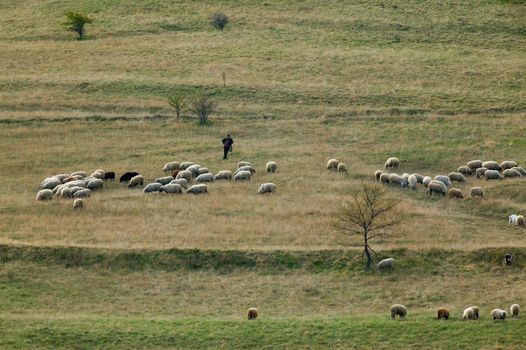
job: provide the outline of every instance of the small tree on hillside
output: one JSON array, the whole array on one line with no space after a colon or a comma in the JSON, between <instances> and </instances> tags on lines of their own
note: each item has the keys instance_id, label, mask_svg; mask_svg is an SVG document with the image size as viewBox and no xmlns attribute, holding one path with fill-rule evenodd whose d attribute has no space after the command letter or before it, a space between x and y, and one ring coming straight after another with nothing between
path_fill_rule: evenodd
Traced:
<instances>
[{"instance_id":1,"label":"small tree on hillside","mask_svg":"<svg viewBox=\"0 0 526 350\"><path fill-rule=\"evenodd\" d=\"M227 15L223 13L213 13L211 17L211 23L215 28L221 30L222 32L229 21L229 19Z\"/></svg>"},{"instance_id":2,"label":"small tree on hillside","mask_svg":"<svg viewBox=\"0 0 526 350\"><path fill-rule=\"evenodd\" d=\"M85 36L85 25L93 22L95 18L91 18L84 14L72 12L65 13L66 20L63 24L63 26L66 30L76 32L78 35L78 40L83 40Z\"/></svg>"},{"instance_id":3,"label":"small tree on hillside","mask_svg":"<svg viewBox=\"0 0 526 350\"><path fill-rule=\"evenodd\" d=\"M191 107L192 112L198 115L199 120L200 124L204 124L208 121L209 115L215 111L216 105L214 101L203 95L197 95L192 102Z\"/></svg>"},{"instance_id":4,"label":"small tree on hillside","mask_svg":"<svg viewBox=\"0 0 526 350\"><path fill-rule=\"evenodd\" d=\"M381 186L377 185L363 184L360 188L352 192L351 199L343 203L335 214L335 220L333 224L338 231L349 236L357 236L361 241L350 245L363 247L363 255L367 257L366 270L370 271L373 260L371 252L376 253L370 246L370 241L375 238L384 236L387 232L400 222L399 214L395 209L399 201L391 197L387 196L385 191Z\"/></svg>"},{"instance_id":5,"label":"small tree on hillside","mask_svg":"<svg viewBox=\"0 0 526 350\"><path fill-rule=\"evenodd\" d=\"M177 119L179 119L182 109L186 107L187 102L186 100L186 96L183 94L177 94L170 96L168 99L169 104L176 110L176 115Z\"/></svg>"}]
</instances>

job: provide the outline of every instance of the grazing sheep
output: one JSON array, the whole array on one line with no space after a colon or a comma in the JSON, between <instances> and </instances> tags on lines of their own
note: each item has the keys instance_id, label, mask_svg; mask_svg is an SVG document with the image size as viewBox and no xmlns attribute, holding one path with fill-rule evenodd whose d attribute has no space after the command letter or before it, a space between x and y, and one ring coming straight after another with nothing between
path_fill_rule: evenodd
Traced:
<instances>
[{"instance_id":1,"label":"grazing sheep","mask_svg":"<svg viewBox=\"0 0 526 350\"><path fill-rule=\"evenodd\" d=\"M388 269L394 269L395 263L395 262L394 258L388 258L381 260L377 265L378 270L390 268Z\"/></svg>"},{"instance_id":2,"label":"grazing sheep","mask_svg":"<svg viewBox=\"0 0 526 350\"><path fill-rule=\"evenodd\" d=\"M417 183L418 183L422 184L423 182L424 176L420 174L416 173L411 174L414 175L417 179Z\"/></svg>"},{"instance_id":3,"label":"grazing sheep","mask_svg":"<svg viewBox=\"0 0 526 350\"><path fill-rule=\"evenodd\" d=\"M221 180L226 180L231 181L232 179L232 172L227 170L221 170L223 171L219 171L215 176L214 174L214 181Z\"/></svg>"},{"instance_id":4,"label":"grazing sheep","mask_svg":"<svg viewBox=\"0 0 526 350\"><path fill-rule=\"evenodd\" d=\"M142 186L144 183L144 179L142 175L136 175L130 179L128 184L127 186L128 188L132 188L136 187L140 185Z\"/></svg>"},{"instance_id":5,"label":"grazing sheep","mask_svg":"<svg viewBox=\"0 0 526 350\"><path fill-rule=\"evenodd\" d=\"M178 179L175 179L170 182L170 184L177 184L181 186L182 188L187 189L188 187L188 181L186 179L182 178Z\"/></svg>"},{"instance_id":6,"label":"grazing sheep","mask_svg":"<svg viewBox=\"0 0 526 350\"><path fill-rule=\"evenodd\" d=\"M509 266L510 265L512 265L513 258L511 254L509 254L509 253L505 255L505 264Z\"/></svg>"},{"instance_id":7,"label":"grazing sheep","mask_svg":"<svg viewBox=\"0 0 526 350\"><path fill-rule=\"evenodd\" d=\"M176 179L180 179L182 178L187 180L188 182L192 180L192 172L188 170L183 170L177 174Z\"/></svg>"},{"instance_id":8,"label":"grazing sheep","mask_svg":"<svg viewBox=\"0 0 526 350\"><path fill-rule=\"evenodd\" d=\"M68 178L69 176L70 178L70 174L56 174L58 175L54 175L53 178L57 178L58 179L62 182L64 182L64 179Z\"/></svg>"},{"instance_id":9,"label":"grazing sheep","mask_svg":"<svg viewBox=\"0 0 526 350\"><path fill-rule=\"evenodd\" d=\"M90 177L103 180L105 176L105 174L104 170L100 169L98 169L90 175Z\"/></svg>"},{"instance_id":10,"label":"grazing sheep","mask_svg":"<svg viewBox=\"0 0 526 350\"><path fill-rule=\"evenodd\" d=\"M479 198L484 198L485 193L483 188L479 187L472 187L470 190L470 196L473 198L477 196L481 197Z\"/></svg>"},{"instance_id":11,"label":"grazing sheep","mask_svg":"<svg viewBox=\"0 0 526 350\"><path fill-rule=\"evenodd\" d=\"M72 194L73 195L77 192L86 188L78 186L73 186L75 187L71 187L70 190Z\"/></svg>"},{"instance_id":12,"label":"grazing sheep","mask_svg":"<svg viewBox=\"0 0 526 350\"><path fill-rule=\"evenodd\" d=\"M210 173L209 169L205 167L200 167L202 168L199 168L197 172L198 176L204 174Z\"/></svg>"},{"instance_id":13,"label":"grazing sheep","mask_svg":"<svg viewBox=\"0 0 526 350\"><path fill-rule=\"evenodd\" d=\"M499 180L503 179L503 178L499 172L500 171L494 170L487 169L484 174L486 181L491 180Z\"/></svg>"},{"instance_id":14,"label":"grazing sheep","mask_svg":"<svg viewBox=\"0 0 526 350\"><path fill-rule=\"evenodd\" d=\"M62 188L67 187L69 187L63 184L60 185L58 185L52 189L52 192L55 194L57 194Z\"/></svg>"},{"instance_id":15,"label":"grazing sheep","mask_svg":"<svg viewBox=\"0 0 526 350\"><path fill-rule=\"evenodd\" d=\"M460 173L454 172L452 172L448 174L449 179L453 182L453 181L460 182L465 182L466 180L464 176Z\"/></svg>"},{"instance_id":16,"label":"grazing sheep","mask_svg":"<svg viewBox=\"0 0 526 350\"><path fill-rule=\"evenodd\" d=\"M79 180L81 180L85 177L78 176L78 175L76 176L69 176L65 178L61 179L62 183L64 184L68 182Z\"/></svg>"},{"instance_id":17,"label":"grazing sheep","mask_svg":"<svg viewBox=\"0 0 526 350\"><path fill-rule=\"evenodd\" d=\"M444 308L441 308L437 310L438 319L443 319L447 320L449 317L450 313L448 309Z\"/></svg>"},{"instance_id":18,"label":"grazing sheep","mask_svg":"<svg viewBox=\"0 0 526 350\"><path fill-rule=\"evenodd\" d=\"M201 166L197 164L194 164L187 168L185 171L191 172L193 178L196 178L198 175L199 168L201 168Z\"/></svg>"},{"instance_id":19,"label":"grazing sheep","mask_svg":"<svg viewBox=\"0 0 526 350\"><path fill-rule=\"evenodd\" d=\"M161 183L155 182L153 183L147 184L143 190L144 194L145 193L159 192L161 189L163 185Z\"/></svg>"},{"instance_id":20,"label":"grazing sheep","mask_svg":"<svg viewBox=\"0 0 526 350\"><path fill-rule=\"evenodd\" d=\"M488 169L484 167L483 167L476 169L476 175L477 179L478 179L483 176L484 176L485 173Z\"/></svg>"},{"instance_id":21,"label":"grazing sheep","mask_svg":"<svg viewBox=\"0 0 526 350\"><path fill-rule=\"evenodd\" d=\"M495 170L500 171L501 169L500 165L497 162L493 161L487 161L482 163L482 167L486 168L490 170Z\"/></svg>"},{"instance_id":22,"label":"grazing sheep","mask_svg":"<svg viewBox=\"0 0 526 350\"><path fill-rule=\"evenodd\" d=\"M477 306L471 306L472 310L473 308L474 315L474 319L478 319L479 317L480 312L479 311L479 307Z\"/></svg>"},{"instance_id":23,"label":"grazing sheep","mask_svg":"<svg viewBox=\"0 0 526 350\"><path fill-rule=\"evenodd\" d=\"M511 168L503 171L502 174L504 178L510 178L521 177L521 176L520 172L515 169Z\"/></svg>"},{"instance_id":24,"label":"grazing sheep","mask_svg":"<svg viewBox=\"0 0 526 350\"><path fill-rule=\"evenodd\" d=\"M390 174L386 173L382 173L380 176L380 182L383 184L389 184L390 182Z\"/></svg>"},{"instance_id":25,"label":"grazing sheep","mask_svg":"<svg viewBox=\"0 0 526 350\"><path fill-rule=\"evenodd\" d=\"M93 190L102 189L104 186L104 181L100 179L92 179L87 183L86 188L87 188L93 191Z\"/></svg>"},{"instance_id":26,"label":"grazing sheep","mask_svg":"<svg viewBox=\"0 0 526 350\"><path fill-rule=\"evenodd\" d=\"M506 311L501 309L493 309L491 312L492 319L494 320L498 319L505 320L507 315Z\"/></svg>"},{"instance_id":27,"label":"grazing sheep","mask_svg":"<svg viewBox=\"0 0 526 350\"><path fill-rule=\"evenodd\" d=\"M258 190L258 194L272 193L276 191L277 187L277 185L273 183L263 183L259 188Z\"/></svg>"},{"instance_id":28,"label":"grazing sheep","mask_svg":"<svg viewBox=\"0 0 526 350\"><path fill-rule=\"evenodd\" d=\"M120 177L119 181L122 182L126 182L130 181L132 177L139 175L139 173L137 172L126 172Z\"/></svg>"},{"instance_id":29,"label":"grazing sheep","mask_svg":"<svg viewBox=\"0 0 526 350\"><path fill-rule=\"evenodd\" d=\"M63 183L62 182L60 179L59 179L55 177L49 177L51 178L46 178L41 184L41 189L47 189L51 190L55 188L57 186Z\"/></svg>"},{"instance_id":30,"label":"grazing sheep","mask_svg":"<svg viewBox=\"0 0 526 350\"><path fill-rule=\"evenodd\" d=\"M337 167L337 172L347 172L347 165L344 163L339 163Z\"/></svg>"},{"instance_id":31,"label":"grazing sheep","mask_svg":"<svg viewBox=\"0 0 526 350\"><path fill-rule=\"evenodd\" d=\"M443 194L441 195L445 196L447 192L447 188L445 184L442 182L437 180L433 180L428 184L427 189L428 193L431 195L434 193L439 194Z\"/></svg>"},{"instance_id":32,"label":"grazing sheep","mask_svg":"<svg viewBox=\"0 0 526 350\"><path fill-rule=\"evenodd\" d=\"M236 173L233 180L238 181L250 180L251 175L250 171L241 171L237 173Z\"/></svg>"},{"instance_id":33,"label":"grazing sheep","mask_svg":"<svg viewBox=\"0 0 526 350\"><path fill-rule=\"evenodd\" d=\"M73 209L78 209L80 210L84 208L84 202L82 198L76 198L73 203Z\"/></svg>"},{"instance_id":34,"label":"grazing sheep","mask_svg":"<svg viewBox=\"0 0 526 350\"><path fill-rule=\"evenodd\" d=\"M408 182L408 187L413 190L416 190L416 185L417 187L418 180L415 174L411 174L408 178L407 180Z\"/></svg>"},{"instance_id":35,"label":"grazing sheep","mask_svg":"<svg viewBox=\"0 0 526 350\"><path fill-rule=\"evenodd\" d=\"M207 186L208 185L202 184L198 184L191 186L187 191L187 193L194 194L203 194L208 193Z\"/></svg>"},{"instance_id":36,"label":"grazing sheep","mask_svg":"<svg viewBox=\"0 0 526 350\"><path fill-rule=\"evenodd\" d=\"M327 169L336 171L339 163L340 162L336 159L330 159L327 163Z\"/></svg>"},{"instance_id":37,"label":"grazing sheep","mask_svg":"<svg viewBox=\"0 0 526 350\"><path fill-rule=\"evenodd\" d=\"M520 176L526 176L526 170L523 168L518 166L516 167L511 168L517 171L522 175Z\"/></svg>"},{"instance_id":38,"label":"grazing sheep","mask_svg":"<svg viewBox=\"0 0 526 350\"><path fill-rule=\"evenodd\" d=\"M41 201L52 200L53 198L53 191L50 189L43 189L38 192L36 198L37 201Z\"/></svg>"},{"instance_id":39,"label":"grazing sheep","mask_svg":"<svg viewBox=\"0 0 526 350\"><path fill-rule=\"evenodd\" d=\"M461 190L457 188L450 188L448 191L448 196L451 198L456 198L463 199L463 195Z\"/></svg>"},{"instance_id":40,"label":"grazing sheep","mask_svg":"<svg viewBox=\"0 0 526 350\"><path fill-rule=\"evenodd\" d=\"M74 176L79 176L83 178L87 176L87 173L83 171L77 171L72 173L69 175Z\"/></svg>"},{"instance_id":41,"label":"grazing sheep","mask_svg":"<svg viewBox=\"0 0 526 350\"><path fill-rule=\"evenodd\" d=\"M163 192L173 194L181 194L182 192L182 186L179 184L173 184L171 183L161 187L160 192Z\"/></svg>"},{"instance_id":42,"label":"grazing sheep","mask_svg":"<svg viewBox=\"0 0 526 350\"><path fill-rule=\"evenodd\" d=\"M433 179L442 182L446 187L450 187L451 185L451 181L449 177L444 175L438 175Z\"/></svg>"},{"instance_id":43,"label":"grazing sheep","mask_svg":"<svg viewBox=\"0 0 526 350\"><path fill-rule=\"evenodd\" d=\"M422 184L427 188L430 182L434 180L429 176L425 176L422 181Z\"/></svg>"},{"instance_id":44,"label":"grazing sheep","mask_svg":"<svg viewBox=\"0 0 526 350\"><path fill-rule=\"evenodd\" d=\"M475 319L475 312L473 308L471 307L469 307L465 309L463 313L462 319L467 320L471 320Z\"/></svg>"},{"instance_id":45,"label":"grazing sheep","mask_svg":"<svg viewBox=\"0 0 526 350\"><path fill-rule=\"evenodd\" d=\"M64 198L69 198L73 197L73 192L71 188L64 186L64 187L60 189L57 193L59 197Z\"/></svg>"},{"instance_id":46,"label":"grazing sheep","mask_svg":"<svg viewBox=\"0 0 526 350\"><path fill-rule=\"evenodd\" d=\"M162 169L162 171L166 173L167 172L172 172L180 169L180 163L175 161L170 162L166 163Z\"/></svg>"},{"instance_id":47,"label":"grazing sheep","mask_svg":"<svg viewBox=\"0 0 526 350\"><path fill-rule=\"evenodd\" d=\"M507 160L508 161L504 161L500 164L500 168L503 170L510 169L514 167L517 167L518 165L515 161L511 161Z\"/></svg>"},{"instance_id":48,"label":"grazing sheep","mask_svg":"<svg viewBox=\"0 0 526 350\"><path fill-rule=\"evenodd\" d=\"M83 198L90 197L91 193L91 190L87 189L83 189L78 191L77 191L73 193L73 198Z\"/></svg>"},{"instance_id":49,"label":"grazing sheep","mask_svg":"<svg viewBox=\"0 0 526 350\"><path fill-rule=\"evenodd\" d=\"M115 181L115 172L111 171L110 172L106 172L104 176L104 180Z\"/></svg>"},{"instance_id":50,"label":"grazing sheep","mask_svg":"<svg viewBox=\"0 0 526 350\"><path fill-rule=\"evenodd\" d=\"M510 313L511 317L518 317L520 312L520 306L518 304L514 304L510 306Z\"/></svg>"},{"instance_id":51,"label":"grazing sheep","mask_svg":"<svg viewBox=\"0 0 526 350\"><path fill-rule=\"evenodd\" d=\"M467 163L467 165L470 169L475 170L482 167L483 162L480 160L472 160Z\"/></svg>"},{"instance_id":52,"label":"grazing sheep","mask_svg":"<svg viewBox=\"0 0 526 350\"><path fill-rule=\"evenodd\" d=\"M163 177L155 179L154 182L158 183L164 186L165 185L169 184L174 178L171 176L165 176L167 177Z\"/></svg>"},{"instance_id":53,"label":"grazing sheep","mask_svg":"<svg viewBox=\"0 0 526 350\"><path fill-rule=\"evenodd\" d=\"M395 319L397 315L402 319L407 315L407 308L403 305L399 304L395 304L391 306L390 310L392 319Z\"/></svg>"},{"instance_id":54,"label":"grazing sheep","mask_svg":"<svg viewBox=\"0 0 526 350\"><path fill-rule=\"evenodd\" d=\"M375 171L375 177L376 181L380 182L380 177L383 173L384 172L380 170L376 170L378 171Z\"/></svg>"},{"instance_id":55,"label":"grazing sheep","mask_svg":"<svg viewBox=\"0 0 526 350\"><path fill-rule=\"evenodd\" d=\"M472 174L472 169L468 166L462 166L458 168L457 171L459 173L466 176L471 176Z\"/></svg>"},{"instance_id":56,"label":"grazing sheep","mask_svg":"<svg viewBox=\"0 0 526 350\"><path fill-rule=\"evenodd\" d=\"M254 165L250 162L246 161L242 161L238 162L238 168L245 166L252 166Z\"/></svg>"},{"instance_id":57,"label":"grazing sheep","mask_svg":"<svg viewBox=\"0 0 526 350\"><path fill-rule=\"evenodd\" d=\"M257 318L259 313L257 309L258 308L249 308L247 311L248 320L253 320Z\"/></svg>"},{"instance_id":58,"label":"grazing sheep","mask_svg":"<svg viewBox=\"0 0 526 350\"><path fill-rule=\"evenodd\" d=\"M76 181L71 181L64 184L66 186L71 188L72 187L86 187L86 183L82 180L74 180Z\"/></svg>"},{"instance_id":59,"label":"grazing sheep","mask_svg":"<svg viewBox=\"0 0 526 350\"><path fill-rule=\"evenodd\" d=\"M213 182L214 178L214 175L211 173L204 173L206 174L202 174L196 177L196 183L209 182Z\"/></svg>"},{"instance_id":60,"label":"grazing sheep","mask_svg":"<svg viewBox=\"0 0 526 350\"><path fill-rule=\"evenodd\" d=\"M244 165L246 166L243 166L237 169L236 172L237 173L241 171L250 171L252 175L253 174L257 173L256 172L256 171L253 167L249 165Z\"/></svg>"},{"instance_id":61,"label":"grazing sheep","mask_svg":"<svg viewBox=\"0 0 526 350\"><path fill-rule=\"evenodd\" d=\"M391 173L389 176L389 180L391 184L399 185L400 187L404 183L404 179L399 175L395 173Z\"/></svg>"},{"instance_id":62,"label":"grazing sheep","mask_svg":"<svg viewBox=\"0 0 526 350\"><path fill-rule=\"evenodd\" d=\"M193 165L195 163L189 162L183 162L181 163L180 164L179 169L182 170L186 170L188 167Z\"/></svg>"},{"instance_id":63,"label":"grazing sheep","mask_svg":"<svg viewBox=\"0 0 526 350\"><path fill-rule=\"evenodd\" d=\"M384 165L384 168L387 169L394 169L398 168L400 164L400 160L398 158L394 157L389 157L391 158L388 158Z\"/></svg>"},{"instance_id":64,"label":"grazing sheep","mask_svg":"<svg viewBox=\"0 0 526 350\"><path fill-rule=\"evenodd\" d=\"M521 227L525 227L525 219L523 215L518 215L517 218L517 225Z\"/></svg>"},{"instance_id":65,"label":"grazing sheep","mask_svg":"<svg viewBox=\"0 0 526 350\"><path fill-rule=\"evenodd\" d=\"M275 173L277 169L277 163L273 161L268 161L266 165L266 171L270 173Z\"/></svg>"}]
</instances>

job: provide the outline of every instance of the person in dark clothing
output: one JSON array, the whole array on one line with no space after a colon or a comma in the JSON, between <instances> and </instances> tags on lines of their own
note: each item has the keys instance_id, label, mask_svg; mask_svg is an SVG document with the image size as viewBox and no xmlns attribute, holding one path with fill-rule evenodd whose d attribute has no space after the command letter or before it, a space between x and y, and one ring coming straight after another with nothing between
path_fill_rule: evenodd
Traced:
<instances>
[{"instance_id":1,"label":"person in dark clothing","mask_svg":"<svg viewBox=\"0 0 526 350\"><path fill-rule=\"evenodd\" d=\"M225 137L227 138L222 139L223 146L224 150L224 155L223 159L227 159L228 152L231 152L232 150L232 146L234 142L234 141L230 136L230 134L229 134Z\"/></svg>"}]
</instances>

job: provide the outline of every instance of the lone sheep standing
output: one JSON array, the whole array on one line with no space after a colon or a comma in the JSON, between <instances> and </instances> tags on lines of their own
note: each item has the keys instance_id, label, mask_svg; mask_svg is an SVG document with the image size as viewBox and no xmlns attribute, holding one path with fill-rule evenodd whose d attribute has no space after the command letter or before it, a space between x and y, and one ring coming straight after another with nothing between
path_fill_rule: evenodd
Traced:
<instances>
[{"instance_id":1,"label":"lone sheep standing","mask_svg":"<svg viewBox=\"0 0 526 350\"><path fill-rule=\"evenodd\" d=\"M37 193L36 200L41 201L52 200L53 198L53 191L50 189L43 189Z\"/></svg>"},{"instance_id":2,"label":"lone sheep standing","mask_svg":"<svg viewBox=\"0 0 526 350\"><path fill-rule=\"evenodd\" d=\"M395 265L395 261L394 258L387 258L382 260L377 264L377 268L380 270L381 269L385 269L390 268L388 269L393 269Z\"/></svg>"},{"instance_id":3,"label":"lone sheep standing","mask_svg":"<svg viewBox=\"0 0 526 350\"><path fill-rule=\"evenodd\" d=\"M339 163L337 167L337 171L340 172L347 172L347 165L344 163Z\"/></svg>"},{"instance_id":4,"label":"lone sheep standing","mask_svg":"<svg viewBox=\"0 0 526 350\"><path fill-rule=\"evenodd\" d=\"M327 169L331 170L336 171L339 163L340 162L336 159L330 159L327 163Z\"/></svg>"},{"instance_id":5,"label":"lone sheep standing","mask_svg":"<svg viewBox=\"0 0 526 350\"><path fill-rule=\"evenodd\" d=\"M263 183L259 188L258 192L259 194L272 193L276 191L277 187L277 185L273 183Z\"/></svg>"},{"instance_id":6,"label":"lone sheep standing","mask_svg":"<svg viewBox=\"0 0 526 350\"><path fill-rule=\"evenodd\" d=\"M483 189L484 188L478 187L472 187L470 190L470 196L473 198L477 196L481 198L484 198L485 193Z\"/></svg>"},{"instance_id":7,"label":"lone sheep standing","mask_svg":"<svg viewBox=\"0 0 526 350\"><path fill-rule=\"evenodd\" d=\"M462 319L467 320L471 320L475 319L475 313L473 308L471 307L469 307L465 309L463 313Z\"/></svg>"},{"instance_id":8,"label":"lone sheep standing","mask_svg":"<svg viewBox=\"0 0 526 350\"><path fill-rule=\"evenodd\" d=\"M277 163L272 161L268 161L266 165L266 171L270 173L275 173L277 169Z\"/></svg>"},{"instance_id":9,"label":"lone sheep standing","mask_svg":"<svg viewBox=\"0 0 526 350\"><path fill-rule=\"evenodd\" d=\"M460 189L456 188L451 188L448 190L448 194L450 198L457 198L462 199L463 197L462 191Z\"/></svg>"},{"instance_id":10,"label":"lone sheep standing","mask_svg":"<svg viewBox=\"0 0 526 350\"><path fill-rule=\"evenodd\" d=\"M447 320L448 319L450 314L448 309L442 308L441 308L437 310L438 319L443 319Z\"/></svg>"},{"instance_id":11,"label":"lone sheep standing","mask_svg":"<svg viewBox=\"0 0 526 350\"><path fill-rule=\"evenodd\" d=\"M208 193L207 186L204 184L198 184L194 185L189 188L188 187L187 193L192 194L204 194Z\"/></svg>"},{"instance_id":12,"label":"lone sheep standing","mask_svg":"<svg viewBox=\"0 0 526 350\"><path fill-rule=\"evenodd\" d=\"M397 315L402 319L404 319L407 314L407 309L404 305L398 304L393 304L390 309L391 315L391 319L395 319Z\"/></svg>"},{"instance_id":13,"label":"lone sheep standing","mask_svg":"<svg viewBox=\"0 0 526 350\"><path fill-rule=\"evenodd\" d=\"M84 202L82 198L77 198L76 200L75 198L73 205L73 209L78 209L80 210L84 208Z\"/></svg>"},{"instance_id":14,"label":"lone sheep standing","mask_svg":"<svg viewBox=\"0 0 526 350\"><path fill-rule=\"evenodd\" d=\"M494 320L498 319L505 320L507 315L506 311L501 309L493 309L491 312L492 319Z\"/></svg>"},{"instance_id":15,"label":"lone sheep standing","mask_svg":"<svg viewBox=\"0 0 526 350\"><path fill-rule=\"evenodd\" d=\"M257 308L249 308L247 311L248 320L253 320L257 318L259 314Z\"/></svg>"},{"instance_id":16,"label":"lone sheep standing","mask_svg":"<svg viewBox=\"0 0 526 350\"><path fill-rule=\"evenodd\" d=\"M514 304L510 306L510 313L511 317L518 317L520 312L520 306L518 304Z\"/></svg>"},{"instance_id":17,"label":"lone sheep standing","mask_svg":"<svg viewBox=\"0 0 526 350\"><path fill-rule=\"evenodd\" d=\"M389 157L391 158L388 158L384 165L384 168L387 169L394 169L398 168L400 164L400 160L398 158L394 157Z\"/></svg>"}]
</instances>

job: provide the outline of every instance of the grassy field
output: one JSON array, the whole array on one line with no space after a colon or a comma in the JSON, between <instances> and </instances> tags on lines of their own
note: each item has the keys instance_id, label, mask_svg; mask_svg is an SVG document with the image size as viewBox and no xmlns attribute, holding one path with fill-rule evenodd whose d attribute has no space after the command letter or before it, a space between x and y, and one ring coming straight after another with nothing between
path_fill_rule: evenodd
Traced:
<instances>
[{"instance_id":1,"label":"grassy field","mask_svg":"<svg viewBox=\"0 0 526 350\"><path fill-rule=\"evenodd\" d=\"M526 341L524 316L499 322L490 321L489 310L518 303L525 307L526 231L506 224L510 213L526 214L526 179L486 182L472 177L459 186L467 197L471 186L484 186L485 200L429 197L421 186L414 192L389 187L389 194L400 199L401 225L385 238L372 242L379 258L395 257L396 271L364 273L361 252L349 246L355 242L333 230L332 214L360 182L373 183L373 175L390 155L401 158L399 173L447 174L472 159L513 160L526 166L526 7L523 1L472 1L450 2L418 1L183 1L25 0L0 3L0 244L0 348L294 348L439 348L522 349ZM101 168L118 174L136 169L149 181L162 176L161 166L172 160L197 162L213 171L235 170L238 160L252 160L258 171L250 183L212 183L207 196L146 195L116 182L93 194L82 212L73 212L71 200L34 201L41 180L54 174ZM188 109L178 121L166 98L175 93L206 93L219 104L208 126L199 126ZM87 40L80 42L59 26L66 10L84 11L97 19L87 27ZM215 11L224 11L232 18L224 33L213 29L208 18ZM392 303L403 303L410 309L407 321L390 321L388 311ZM481 306L482 319L470 323L459 320L464 307L475 304ZM220 139L228 132L236 139L231 159L223 162ZM326 161L335 156L350 167L346 175L326 171ZM279 191L271 196L256 195L262 182L276 182ZM434 320L437 307L450 307L452 320ZM262 314L256 322L245 321L246 308L256 306ZM271 159L279 163L277 174L265 174L264 164ZM515 256L515 265L506 269L501 260L508 251Z\"/></svg>"}]
</instances>

